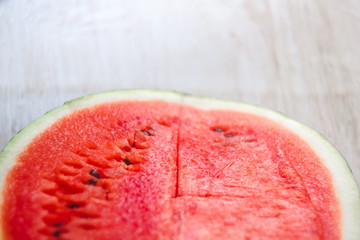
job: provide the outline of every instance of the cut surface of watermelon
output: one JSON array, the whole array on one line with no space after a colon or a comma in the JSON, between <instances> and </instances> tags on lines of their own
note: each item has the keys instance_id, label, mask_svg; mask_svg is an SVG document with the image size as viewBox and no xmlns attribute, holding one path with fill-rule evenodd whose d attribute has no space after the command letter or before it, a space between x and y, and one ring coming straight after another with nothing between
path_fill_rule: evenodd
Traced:
<instances>
[{"instance_id":1,"label":"cut surface of watermelon","mask_svg":"<svg viewBox=\"0 0 360 240\"><path fill-rule=\"evenodd\" d=\"M345 160L327 141L314 131L277 113L250 105L189 96L184 94L152 91L136 90L103 93L74 100L46 114L15 136L1 154L1 229L2 239L265 239L359 239L360 209L359 191Z\"/></svg>"}]
</instances>

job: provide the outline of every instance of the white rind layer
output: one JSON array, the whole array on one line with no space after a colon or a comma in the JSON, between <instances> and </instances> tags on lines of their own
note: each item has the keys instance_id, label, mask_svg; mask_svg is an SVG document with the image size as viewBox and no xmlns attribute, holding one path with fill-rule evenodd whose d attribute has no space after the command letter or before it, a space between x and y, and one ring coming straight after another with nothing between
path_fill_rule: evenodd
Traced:
<instances>
[{"instance_id":1,"label":"white rind layer","mask_svg":"<svg viewBox=\"0 0 360 240\"><path fill-rule=\"evenodd\" d=\"M52 110L33 122L15 135L0 154L0 188L2 190L7 171L14 165L16 157L27 145L35 136L44 130L62 116L66 115L76 110L101 103L125 100L160 100L184 104L204 109L226 109L256 114L278 122L307 142L321 159L332 174L335 188L338 197L340 201L342 213L342 239L349 240L355 240L360 239L360 195L359 190L351 171L345 160L337 150L320 134L314 130L306 126L288 118L282 114L256 106L237 102L226 101L209 98L195 96L181 93L151 90L123 90L108 92L87 96L67 102L63 105ZM2 204L2 199L0 199L0 204Z\"/></svg>"}]
</instances>

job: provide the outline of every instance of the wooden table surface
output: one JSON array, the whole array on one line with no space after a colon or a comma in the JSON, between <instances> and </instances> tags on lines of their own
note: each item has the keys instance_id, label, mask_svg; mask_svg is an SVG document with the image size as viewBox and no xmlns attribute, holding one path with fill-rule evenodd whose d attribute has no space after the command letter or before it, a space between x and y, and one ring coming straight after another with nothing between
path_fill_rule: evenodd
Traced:
<instances>
[{"instance_id":1,"label":"wooden table surface","mask_svg":"<svg viewBox=\"0 0 360 240\"><path fill-rule=\"evenodd\" d=\"M284 0L274 1L216 0L212 1L190 0L171 1L167 0L128 0L98 1L94 0L56 1L39 0L25 1L0 0L0 148L2 149L15 133L46 112L68 100L88 94L115 89L146 88L181 91L201 95L253 103L279 111L319 131L334 144L345 157L352 169L358 182L360 182L360 29L360 1L352 0Z\"/></svg>"}]
</instances>

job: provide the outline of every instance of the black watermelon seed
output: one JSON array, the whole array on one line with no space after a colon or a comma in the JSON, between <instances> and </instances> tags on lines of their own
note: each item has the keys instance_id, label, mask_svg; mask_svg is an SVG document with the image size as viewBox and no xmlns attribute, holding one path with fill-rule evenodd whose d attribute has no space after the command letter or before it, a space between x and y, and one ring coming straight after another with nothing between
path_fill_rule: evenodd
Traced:
<instances>
[{"instance_id":1,"label":"black watermelon seed","mask_svg":"<svg viewBox=\"0 0 360 240\"><path fill-rule=\"evenodd\" d=\"M141 130L141 132L145 134L146 136L150 136L152 135L148 132L144 130Z\"/></svg>"},{"instance_id":2,"label":"black watermelon seed","mask_svg":"<svg viewBox=\"0 0 360 240\"><path fill-rule=\"evenodd\" d=\"M59 237L61 233L61 231L55 231L53 234L54 237Z\"/></svg>"},{"instance_id":3,"label":"black watermelon seed","mask_svg":"<svg viewBox=\"0 0 360 240\"><path fill-rule=\"evenodd\" d=\"M60 227L64 225L62 222L57 222L59 223L55 223L54 226L55 227Z\"/></svg>"},{"instance_id":4,"label":"black watermelon seed","mask_svg":"<svg viewBox=\"0 0 360 240\"><path fill-rule=\"evenodd\" d=\"M126 165L132 165L132 162L128 159L126 158L122 161L124 161Z\"/></svg>"},{"instance_id":5,"label":"black watermelon seed","mask_svg":"<svg viewBox=\"0 0 360 240\"><path fill-rule=\"evenodd\" d=\"M72 208L77 208L80 206L77 204L71 204L67 206L69 207L68 208L74 209Z\"/></svg>"},{"instance_id":6,"label":"black watermelon seed","mask_svg":"<svg viewBox=\"0 0 360 240\"><path fill-rule=\"evenodd\" d=\"M221 128L213 128L212 130L215 132L224 132L225 130Z\"/></svg>"},{"instance_id":7,"label":"black watermelon seed","mask_svg":"<svg viewBox=\"0 0 360 240\"><path fill-rule=\"evenodd\" d=\"M91 185L96 185L97 183L97 179L93 178L91 179L89 179L86 183L86 184Z\"/></svg>"},{"instance_id":8,"label":"black watermelon seed","mask_svg":"<svg viewBox=\"0 0 360 240\"><path fill-rule=\"evenodd\" d=\"M98 171L94 169L92 170L91 170L89 174L97 178L100 178L100 175Z\"/></svg>"},{"instance_id":9,"label":"black watermelon seed","mask_svg":"<svg viewBox=\"0 0 360 240\"><path fill-rule=\"evenodd\" d=\"M231 134L225 134L225 137L228 138L235 137L237 135Z\"/></svg>"}]
</instances>

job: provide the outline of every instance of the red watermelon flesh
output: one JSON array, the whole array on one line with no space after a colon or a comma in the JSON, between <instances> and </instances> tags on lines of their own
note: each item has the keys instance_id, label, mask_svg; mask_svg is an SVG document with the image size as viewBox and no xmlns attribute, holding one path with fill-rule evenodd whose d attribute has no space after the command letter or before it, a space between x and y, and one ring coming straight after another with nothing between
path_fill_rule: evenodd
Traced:
<instances>
[{"instance_id":1,"label":"red watermelon flesh","mask_svg":"<svg viewBox=\"0 0 360 240\"><path fill-rule=\"evenodd\" d=\"M8 175L3 194L2 218L4 235L11 239L232 239L340 239L340 214L338 201L335 195L330 174L312 149L302 140L279 124L252 114L221 110L206 111L182 105L157 101L123 101L114 103L102 104L76 111L60 119L36 137L17 158L17 163Z\"/></svg>"}]
</instances>

